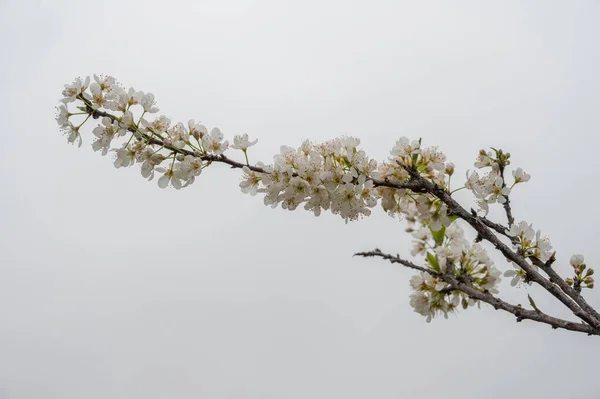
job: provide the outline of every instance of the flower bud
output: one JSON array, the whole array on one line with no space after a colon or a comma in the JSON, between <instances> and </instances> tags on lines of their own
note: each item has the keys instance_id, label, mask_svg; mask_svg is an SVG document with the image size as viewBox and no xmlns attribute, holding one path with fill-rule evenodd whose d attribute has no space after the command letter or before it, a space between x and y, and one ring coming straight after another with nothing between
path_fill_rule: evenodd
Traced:
<instances>
[{"instance_id":1,"label":"flower bud","mask_svg":"<svg viewBox=\"0 0 600 399\"><path fill-rule=\"evenodd\" d=\"M157 153L150 155L150 160L153 164L157 165L161 163L165 158L165 156L161 154Z\"/></svg>"},{"instance_id":2,"label":"flower bud","mask_svg":"<svg viewBox=\"0 0 600 399\"><path fill-rule=\"evenodd\" d=\"M583 264L576 266L574 269L575 273L578 275L582 274L585 269L585 264Z\"/></svg>"},{"instance_id":3,"label":"flower bud","mask_svg":"<svg viewBox=\"0 0 600 399\"><path fill-rule=\"evenodd\" d=\"M183 162L185 158L185 155L183 154L177 154L176 156L176 160L180 162Z\"/></svg>"},{"instance_id":4,"label":"flower bud","mask_svg":"<svg viewBox=\"0 0 600 399\"><path fill-rule=\"evenodd\" d=\"M594 273L594 269L591 269L590 267L586 273L586 277L589 276L593 275Z\"/></svg>"},{"instance_id":5,"label":"flower bud","mask_svg":"<svg viewBox=\"0 0 600 399\"><path fill-rule=\"evenodd\" d=\"M455 167L455 165L451 162L450 162L446 164L445 173L449 175L449 176L453 175Z\"/></svg>"},{"instance_id":6,"label":"flower bud","mask_svg":"<svg viewBox=\"0 0 600 399\"><path fill-rule=\"evenodd\" d=\"M565 279L566 283L570 286L574 286L573 285L574 282L572 278L569 278Z\"/></svg>"},{"instance_id":7,"label":"flower bud","mask_svg":"<svg viewBox=\"0 0 600 399\"><path fill-rule=\"evenodd\" d=\"M580 254L575 254L577 255L573 255L570 259L570 264L574 267L575 267L584 263L584 256Z\"/></svg>"}]
</instances>

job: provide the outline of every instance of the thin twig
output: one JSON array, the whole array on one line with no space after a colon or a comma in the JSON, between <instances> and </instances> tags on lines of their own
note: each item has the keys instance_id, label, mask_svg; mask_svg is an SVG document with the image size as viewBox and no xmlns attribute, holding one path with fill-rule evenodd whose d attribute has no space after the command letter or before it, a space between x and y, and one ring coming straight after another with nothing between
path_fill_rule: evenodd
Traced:
<instances>
[{"instance_id":1,"label":"thin twig","mask_svg":"<svg viewBox=\"0 0 600 399\"><path fill-rule=\"evenodd\" d=\"M514 223L514 217L513 217L511 208L509 195L505 195L506 200L503 204L504 209L507 217L509 229ZM503 190L506 186L505 178L504 177L505 165L502 161L499 164L500 175L502 179L502 188Z\"/></svg>"},{"instance_id":2,"label":"thin twig","mask_svg":"<svg viewBox=\"0 0 600 399\"><path fill-rule=\"evenodd\" d=\"M380 257L393 263L397 263L401 264L406 267L419 271L428 273L433 276L439 277L442 274L432 270L424 267L419 266L409 261L403 259L399 257L399 255L394 256L392 255L383 253L378 247L375 250L364 252L355 253L354 256L371 257Z\"/></svg>"}]
</instances>

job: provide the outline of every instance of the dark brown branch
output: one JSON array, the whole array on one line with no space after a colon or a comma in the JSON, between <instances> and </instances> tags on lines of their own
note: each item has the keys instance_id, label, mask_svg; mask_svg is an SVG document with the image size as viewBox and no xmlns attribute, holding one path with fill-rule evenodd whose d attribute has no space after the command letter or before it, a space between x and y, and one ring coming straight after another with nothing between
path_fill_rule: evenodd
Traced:
<instances>
[{"instance_id":1,"label":"dark brown branch","mask_svg":"<svg viewBox=\"0 0 600 399\"><path fill-rule=\"evenodd\" d=\"M531 310L525 309L519 305L514 305L500 299L487 292L480 291L467 281L462 281L451 274L442 274L414 264L397 256L386 254L378 249L372 251L356 253L355 256L372 257L378 257L388 260L392 263L398 263L415 270L426 272L444 281L450 285L453 290L457 290L467 294L470 298L487 303L492 306L497 310L500 309L512 314L516 317L517 322L527 319L550 325L554 329L562 328L567 330L585 333L589 335L600 335L600 329L596 328L584 323L577 323L554 317L537 310Z\"/></svg>"}]
</instances>

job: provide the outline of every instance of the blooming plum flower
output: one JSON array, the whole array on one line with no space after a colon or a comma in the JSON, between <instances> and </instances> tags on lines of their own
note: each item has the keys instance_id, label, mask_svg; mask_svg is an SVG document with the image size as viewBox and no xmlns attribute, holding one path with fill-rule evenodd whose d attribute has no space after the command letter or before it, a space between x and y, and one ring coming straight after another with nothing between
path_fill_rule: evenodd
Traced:
<instances>
[{"instance_id":1,"label":"blooming plum flower","mask_svg":"<svg viewBox=\"0 0 600 399\"><path fill-rule=\"evenodd\" d=\"M234 144L230 146L232 148L241 150L245 152L248 148L256 144L258 140L259 139L256 139L252 141L249 140L249 138L248 134L243 134L242 136L238 135L234 136Z\"/></svg>"},{"instance_id":2,"label":"blooming plum flower","mask_svg":"<svg viewBox=\"0 0 600 399\"><path fill-rule=\"evenodd\" d=\"M520 167L515 170L511 171L514 178L515 183L525 182L529 181L531 176L525 172Z\"/></svg>"}]
</instances>

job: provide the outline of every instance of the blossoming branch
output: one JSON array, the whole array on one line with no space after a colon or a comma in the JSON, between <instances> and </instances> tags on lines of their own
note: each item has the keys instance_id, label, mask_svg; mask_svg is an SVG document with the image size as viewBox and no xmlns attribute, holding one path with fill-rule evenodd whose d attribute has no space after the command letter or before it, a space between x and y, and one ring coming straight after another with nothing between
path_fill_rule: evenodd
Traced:
<instances>
[{"instance_id":1,"label":"blossoming branch","mask_svg":"<svg viewBox=\"0 0 600 399\"><path fill-rule=\"evenodd\" d=\"M166 116L152 116L158 112L154 95L121 86L111 76L93 76L66 84L56 120L70 143L82 144L82 126L94 120L92 149L104 155L113 154L116 169L139 165L142 178L153 180L156 174L158 187L180 189L190 186L211 164L223 163L243 171L241 190L251 195L262 194L266 205L292 210L302 207L318 216L324 211L332 212L348 222L369 216L378 203L391 216L405 219L414 242L411 255L422 257L423 266L376 249L355 255L369 257L379 257L418 271L409 281L414 291L410 299L411 306L429 322L436 316L445 316L484 303L513 314L517 321L528 319L559 328L600 336L600 315L581 295L582 289L594 287L593 269L587 268L582 255L572 255L570 264L574 274L564 279L555 269L556 255L548 238L526 221L515 223L509 196L514 187L529 180L530 176L519 167L507 173L511 155L499 149L481 150L474 165L477 170L469 172L463 186L453 187L454 166L437 147L425 147L422 142L399 138L386 161L380 162L370 158L359 146L360 139L352 137L337 138L321 143L304 142L297 148L283 146L271 164L249 163L248 150L258 142L245 135L234 135L232 145L218 128L209 129L194 120L174 123ZM511 266L505 268L504 275L511 278L511 286L538 285L569 309L577 321L564 320L542 312L528 294L530 310L498 298L501 273L482 245L480 241L487 241L507 259ZM479 211L467 210L453 198L453 193L465 188L473 193ZM507 223L501 224L488 219L489 206L499 204L505 211ZM474 243L466 240L462 226L472 228L478 234ZM227 156L234 150L244 158L239 162Z\"/></svg>"}]
</instances>

